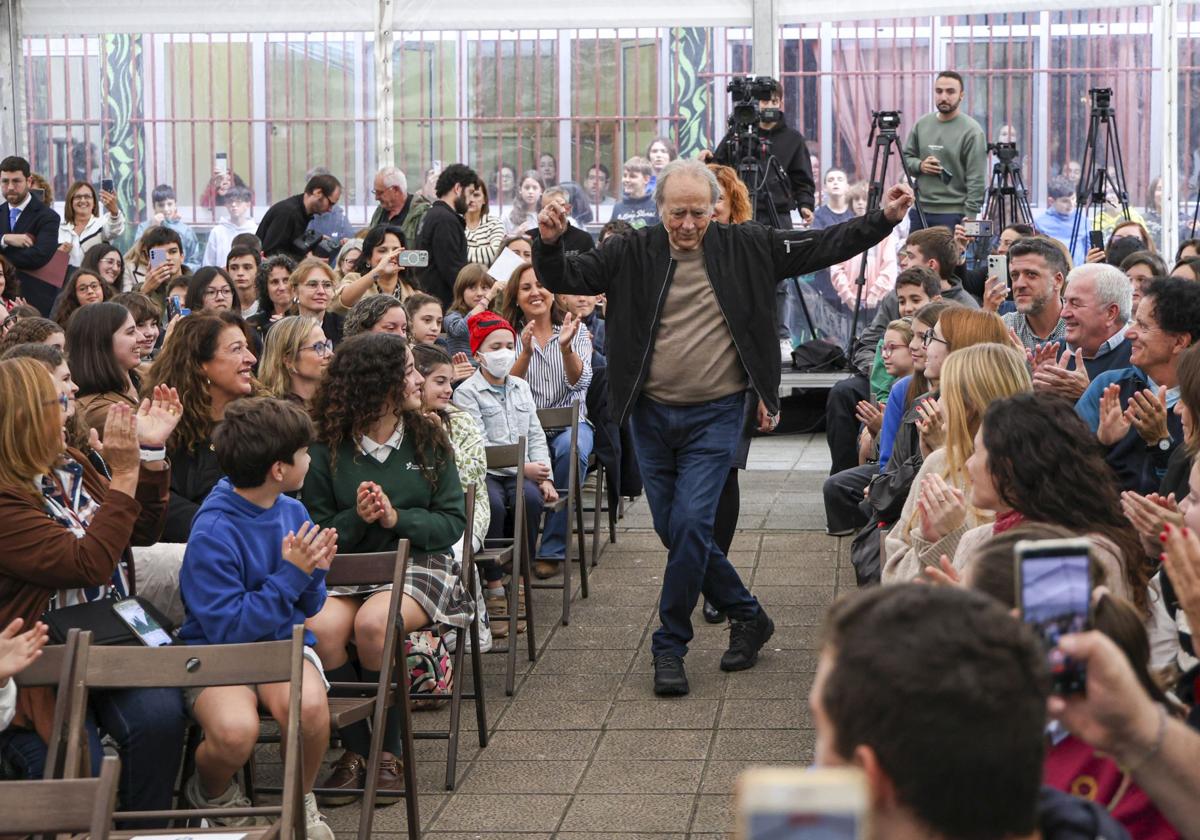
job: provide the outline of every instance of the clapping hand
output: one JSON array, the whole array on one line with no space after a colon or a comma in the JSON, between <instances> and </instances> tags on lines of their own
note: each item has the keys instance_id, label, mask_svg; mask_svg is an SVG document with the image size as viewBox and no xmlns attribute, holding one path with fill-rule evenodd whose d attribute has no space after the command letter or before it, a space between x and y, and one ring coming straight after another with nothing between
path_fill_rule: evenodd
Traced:
<instances>
[{"instance_id":1,"label":"clapping hand","mask_svg":"<svg viewBox=\"0 0 1200 840\"><path fill-rule=\"evenodd\" d=\"M917 416L915 423L919 433L922 447L928 454L941 447L944 441L945 431L945 420L941 409L940 400L932 399L926 399L916 405Z\"/></svg>"},{"instance_id":2,"label":"clapping hand","mask_svg":"<svg viewBox=\"0 0 1200 840\"><path fill-rule=\"evenodd\" d=\"M121 403L112 405L107 414L104 429L102 453L112 476L137 474L140 466L140 447L138 437L138 420L131 406Z\"/></svg>"},{"instance_id":3,"label":"clapping hand","mask_svg":"<svg viewBox=\"0 0 1200 840\"><path fill-rule=\"evenodd\" d=\"M521 348L521 353L527 355L532 354L533 349L536 338L534 332L534 325L531 320L522 330L520 338Z\"/></svg>"},{"instance_id":4,"label":"clapping hand","mask_svg":"<svg viewBox=\"0 0 1200 840\"><path fill-rule=\"evenodd\" d=\"M964 583L960 574L946 554L940 556L938 566L927 566L922 569L925 578L918 578L918 581L939 585L964 587Z\"/></svg>"},{"instance_id":5,"label":"clapping hand","mask_svg":"<svg viewBox=\"0 0 1200 840\"><path fill-rule=\"evenodd\" d=\"M1183 527L1183 518L1178 509L1174 493L1164 497L1156 493L1145 496L1132 491L1124 491L1121 495L1122 511L1138 533L1148 554L1152 556L1158 552L1159 538L1168 524L1178 528Z\"/></svg>"},{"instance_id":6,"label":"clapping hand","mask_svg":"<svg viewBox=\"0 0 1200 840\"><path fill-rule=\"evenodd\" d=\"M1099 423L1097 431L1097 437L1104 446L1111 446L1126 436L1132 424L1126 413L1122 411L1120 404L1120 387L1116 383L1106 387L1101 394L1099 412Z\"/></svg>"},{"instance_id":7,"label":"clapping hand","mask_svg":"<svg viewBox=\"0 0 1200 840\"><path fill-rule=\"evenodd\" d=\"M0 632L0 686L6 684L9 678L21 672L39 657L48 640L48 627L39 621L24 633L20 632L24 622L22 618L16 618Z\"/></svg>"},{"instance_id":8,"label":"clapping hand","mask_svg":"<svg viewBox=\"0 0 1200 840\"><path fill-rule=\"evenodd\" d=\"M140 445L155 448L164 446L182 417L183 407L175 388L160 384L155 387L151 398L142 401L137 414L137 431Z\"/></svg>"},{"instance_id":9,"label":"clapping hand","mask_svg":"<svg viewBox=\"0 0 1200 840\"><path fill-rule=\"evenodd\" d=\"M397 519L397 514L388 497L377 483L365 481L359 485L356 503L356 509L360 517L367 523L373 523L378 522L382 527L390 529L395 526Z\"/></svg>"},{"instance_id":10,"label":"clapping hand","mask_svg":"<svg viewBox=\"0 0 1200 840\"><path fill-rule=\"evenodd\" d=\"M1076 402L1083 394L1091 382L1084 363L1082 348L1077 348L1074 354L1074 370L1067 370L1067 362L1073 355L1066 349L1057 359L1035 367L1032 379L1035 390L1050 392Z\"/></svg>"},{"instance_id":11,"label":"clapping hand","mask_svg":"<svg viewBox=\"0 0 1200 840\"><path fill-rule=\"evenodd\" d=\"M337 550L337 531L333 528L322 529L307 520L298 532L289 532L282 541L282 555L285 560L310 575L317 569L328 569Z\"/></svg>"},{"instance_id":12,"label":"clapping hand","mask_svg":"<svg viewBox=\"0 0 1200 840\"><path fill-rule=\"evenodd\" d=\"M466 353L458 352L452 358L453 367L452 382L459 382L468 379L474 374L475 370Z\"/></svg>"},{"instance_id":13,"label":"clapping hand","mask_svg":"<svg viewBox=\"0 0 1200 840\"><path fill-rule=\"evenodd\" d=\"M921 535L927 542L934 543L963 525L966 519L965 494L960 490L947 484L941 476L935 473L929 473L922 482L920 497L917 507L921 518Z\"/></svg>"},{"instance_id":14,"label":"clapping hand","mask_svg":"<svg viewBox=\"0 0 1200 840\"><path fill-rule=\"evenodd\" d=\"M1147 444L1153 445L1170 436L1167 422L1168 412L1166 404L1167 390L1164 386L1156 393L1148 388L1134 393L1128 402L1125 412L1125 417Z\"/></svg>"},{"instance_id":15,"label":"clapping hand","mask_svg":"<svg viewBox=\"0 0 1200 840\"><path fill-rule=\"evenodd\" d=\"M1193 632L1200 628L1200 539L1191 529L1166 524L1161 537L1164 549L1162 559L1180 605Z\"/></svg>"},{"instance_id":16,"label":"clapping hand","mask_svg":"<svg viewBox=\"0 0 1200 840\"><path fill-rule=\"evenodd\" d=\"M577 333L581 322L574 313L568 312L564 317L558 336L559 347L564 350L569 347Z\"/></svg>"},{"instance_id":17,"label":"clapping hand","mask_svg":"<svg viewBox=\"0 0 1200 840\"><path fill-rule=\"evenodd\" d=\"M857 402L855 412L856 418L865 426L872 438L878 437L881 429L883 416L883 408L878 404L865 400Z\"/></svg>"}]
</instances>

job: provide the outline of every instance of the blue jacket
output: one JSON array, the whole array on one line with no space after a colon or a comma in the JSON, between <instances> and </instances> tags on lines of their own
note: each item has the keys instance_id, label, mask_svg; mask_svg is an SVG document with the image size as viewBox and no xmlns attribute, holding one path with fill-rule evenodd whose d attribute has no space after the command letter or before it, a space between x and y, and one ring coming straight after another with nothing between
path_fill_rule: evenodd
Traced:
<instances>
[{"instance_id":1,"label":"blue jacket","mask_svg":"<svg viewBox=\"0 0 1200 840\"><path fill-rule=\"evenodd\" d=\"M282 640L289 638L293 626L318 613L326 599L325 571L317 568L311 576L282 558L282 541L289 531L297 531L310 518L303 504L282 494L271 509L262 509L236 494L227 478L222 478L204 501L193 522L179 581L186 614L179 638L187 644L219 644ZM314 635L306 629L305 638L308 645L316 644Z\"/></svg>"},{"instance_id":2,"label":"blue jacket","mask_svg":"<svg viewBox=\"0 0 1200 840\"><path fill-rule=\"evenodd\" d=\"M1071 248L1071 236L1075 218L1075 214L1063 215L1055 212L1048 207L1035 219L1035 226L1038 231L1063 243L1071 252L1072 261L1074 266L1082 265L1086 260L1086 256L1090 246L1086 218L1082 220L1074 249Z\"/></svg>"},{"instance_id":3,"label":"blue jacket","mask_svg":"<svg viewBox=\"0 0 1200 840\"><path fill-rule=\"evenodd\" d=\"M880 472L884 471L889 461L895 440L906 410L905 405L909 388L913 377L909 375L896 380L890 390L884 413L879 440L879 458Z\"/></svg>"},{"instance_id":4,"label":"blue jacket","mask_svg":"<svg viewBox=\"0 0 1200 840\"><path fill-rule=\"evenodd\" d=\"M1134 428L1110 448L1105 459L1115 472L1120 488L1146 494L1158 491L1166 472L1171 453L1183 440L1182 420L1173 411L1179 393L1175 390L1167 396L1167 426L1171 441L1168 449L1162 450L1145 442ZM1134 393L1147 388L1157 391L1157 387L1144 372L1134 366L1102 372L1095 377L1076 405L1076 411L1095 433L1099 427L1100 399L1103 390L1110 384L1118 384L1120 388L1120 403L1123 411Z\"/></svg>"}]
</instances>

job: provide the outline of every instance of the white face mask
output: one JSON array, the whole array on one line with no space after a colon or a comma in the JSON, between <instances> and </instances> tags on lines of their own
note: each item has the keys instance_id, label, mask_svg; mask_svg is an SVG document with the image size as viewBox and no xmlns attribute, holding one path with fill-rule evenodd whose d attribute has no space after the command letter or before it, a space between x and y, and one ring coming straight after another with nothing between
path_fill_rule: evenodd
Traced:
<instances>
[{"instance_id":1,"label":"white face mask","mask_svg":"<svg viewBox=\"0 0 1200 840\"><path fill-rule=\"evenodd\" d=\"M500 349L488 352L479 353L484 369L492 376L498 379L503 379L508 375L515 362L516 354L513 349Z\"/></svg>"}]
</instances>

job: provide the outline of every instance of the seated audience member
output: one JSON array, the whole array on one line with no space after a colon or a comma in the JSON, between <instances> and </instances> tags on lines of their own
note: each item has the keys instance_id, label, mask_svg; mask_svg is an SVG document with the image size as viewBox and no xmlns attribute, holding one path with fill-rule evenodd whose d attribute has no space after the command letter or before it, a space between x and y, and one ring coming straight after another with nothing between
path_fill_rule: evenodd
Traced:
<instances>
[{"instance_id":1,"label":"seated audience member","mask_svg":"<svg viewBox=\"0 0 1200 840\"><path fill-rule=\"evenodd\" d=\"M222 425L213 435L213 449L224 476L213 489L196 514L196 531L188 543L180 583L187 614L179 638L189 645L234 644L289 639L294 625L316 615L326 600L325 575L337 550L338 531L313 526L302 503L283 494L301 489L309 463L308 447L313 435L312 423L302 409L271 398L253 398L230 406ZM252 805L234 778L253 752L259 733L259 708L263 706L284 730L288 726L289 683L203 687L186 692L190 712L206 736L195 753L195 774L184 782L184 796L194 808L246 808ZM322 672L306 651L300 704L301 778L307 835L317 840L333 840L334 835L321 814L311 791L329 742L329 707ZM250 827L267 822L254 816L206 818L217 827ZM318 642L308 631L304 642L311 647Z\"/></svg>"},{"instance_id":2,"label":"seated audience member","mask_svg":"<svg viewBox=\"0 0 1200 840\"><path fill-rule=\"evenodd\" d=\"M272 396L294 402L307 410L328 367L333 353L332 343L328 341L319 323L315 319L304 316L286 316L274 325L269 333L258 369L259 383Z\"/></svg>"},{"instance_id":3,"label":"seated audience member","mask_svg":"<svg viewBox=\"0 0 1200 840\"><path fill-rule=\"evenodd\" d=\"M897 235L893 230L883 241L873 246L863 255L856 256L829 269L832 287L842 305L851 313L860 297L857 284L864 258L867 263L865 284L862 288L860 323L869 323L884 296L894 288L899 271L896 255ZM868 186L864 183L857 183L849 191L851 217L866 215Z\"/></svg>"},{"instance_id":4,"label":"seated audience member","mask_svg":"<svg viewBox=\"0 0 1200 840\"><path fill-rule=\"evenodd\" d=\"M453 397L454 403L471 415L483 430L486 443L490 446L513 445L522 437L526 437L526 457L524 489L525 532L529 559L535 556L544 503L558 500L546 437L537 416L537 408L530 385L525 379L511 374L516 360L516 331L506 319L490 311L470 317L471 348L478 364L476 373L460 385ZM511 511L515 511L516 474L512 469L488 471L487 483L491 512L489 537L500 538L513 533ZM502 572L496 563L481 564L487 584L488 612L507 611L503 597Z\"/></svg>"},{"instance_id":5,"label":"seated audience member","mask_svg":"<svg viewBox=\"0 0 1200 840\"><path fill-rule=\"evenodd\" d=\"M1088 800L1103 807L1134 837L1176 837L1180 836L1143 789L1130 776L1126 767L1111 756L1095 750L1083 740L1061 730L1049 732L1043 782L1063 792L1086 791ZM1119 648L1142 690L1149 694L1166 721L1182 718L1180 705L1168 697L1153 676L1150 666L1150 644L1143 621L1136 608L1125 599L1108 592L1104 586L1105 570L1093 564L1092 623L1094 628ZM1019 525L979 546L972 554L963 579L971 588L990 596L1007 609L1016 607L1013 553L1016 541L1071 538L1077 535L1063 528L1038 523Z\"/></svg>"},{"instance_id":6,"label":"seated audience member","mask_svg":"<svg viewBox=\"0 0 1200 840\"><path fill-rule=\"evenodd\" d=\"M1200 336L1200 286L1181 279L1156 279L1147 286L1126 334L1131 344L1130 366L1107 371L1094 377L1075 408L1108 450L1107 463L1116 471L1121 489L1147 493L1158 490L1174 448L1182 441L1181 421L1172 411L1177 399L1177 366L1180 355Z\"/></svg>"},{"instance_id":7,"label":"seated audience member","mask_svg":"<svg viewBox=\"0 0 1200 840\"><path fill-rule=\"evenodd\" d=\"M160 389L139 409L115 405L106 420L104 457L109 477L98 471L83 453L64 444L65 409L70 401L41 363L28 357L0 361L0 544L0 627L18 618L30 627L48 611L129 594L129 546L154 544L162 529L171 467L163 457L163 446L179 419L178 401L170 389ZM89 692L87 732L92 774L99 771L102 735L114 739L122 761L119 810L160 810L172 807L175 771L182 757L185 720L180 693L172 688ZM53 688L30 688L19 692L14 724L0 734L0 754L24 779L42 779L55 704Z\"/></svg>"},{"instance_id":8,"label":"seated audience member","mask_svg":"<svg viewBox=\"0 0 1200 840\"><path fill-rule=\"evenodd\" d=\"M416 371L407 341L396 335L364 334L347 341L336 353L313 401L318 436L310 451L312 464L301 495L316 525L338 529L339 550L348 553L394 551L400 538L410 540L411 552L400 612L406 633L434 624L465 628L473 618L474 600L463 588L461 560L450 552L465 528L464 498L451 444L442 424L434 422L421 411L421 375ZM389 588L334 588L323 610L306 622L317 638L316 649L332 682L378 681L390 598ZM371 734L365 721L339 730L346 749L321 788L363 787ZM394 707L388 711L379 775L380 794L394 799L402 788L400 714ZM345 803L354 794L330 796L330 804ZM357 651L357 669L347 648L352 641Z\"/></svg>"},{"instance_id":9,"label":"seated audience member","mask_svg":"<svg viewBox=\"0 0 1200 840\"><path fill-rule=\"evenodd\" d=\"M256 234L258 224L252 217L252 194L248 187L234 185L225 193L223 205L228 215L222 216L214 227L210 230L203 257L203 265L212 266L227 267L227 261L234 237L242 233Z\"/></svg>"},{"instance_id":10,"label":"seated audience member","mask_svg":"<svg viewBox=\"0 0 1200 840\"><path fill-rule=\"evenodd\" d=\"M592 342L593 356L593 368L606 364L605 356L606 325L598 306L600 297L591 295L563 295L555 295L555 300L563 314L573 314L589 334Z\"/></svg>"},{"instance_id":11,"label":"seated audience member","mask_svg":"<svg viewBox=\"0 0 1200 840\"><path fill-rule=\"evenodd\" d=\"M977 257L975 267L967 269L967 253L975 240L967 236L965 228L961 224L955 227L955 240L959 250L959 261L955 271L964 288L974 296L982 307L1003 315L1014 308L1009 296L1009 278L989 276L987 260ZM1005 227L997 238L995 248L991 253L1005 256L1012 244L1020 239L1037 235L1037 231L1030 225L1017 223Z\"/></svg>"},{"instance_id":12,"label":"seated audience member","mask_svg":"<svg viewBox=\"0 0 1200 840\"><path fill-rule=\"evenodd\" d=\"M504 223L499 219L490 216L487 187L481 179L477 179L475 185L467 189L467 209L464 217L466 225L465 232L467 243L467 257L469 262L486 268L492 264L500 252L506 232Z\"/></svg>"},{"instance_id":13,"label":"seated audience member","mask_svg":"<svg viewBox=\"0 0 1200 840\"><path fill-rule=\"evenodd\" d=\"M22 633L25 621L17 617L0 632L0 732L8 728L15 714L18 694L16 683L12 678L22 672L40 657L49 638L47 626L40 622L32 623L29 629Z\"/></svg>"},{"instance_id":14,"label":"seated audience member","mask_svg":"<svg viewBox=\"0 0 1200 840\"><path fill-rule=\"evenodd\" d=\"M1035 350L1039 345L1064 339L1066 326L1062 318L1062 295L1066 276L1071 270L1063 252L1046 237L1030 237L1014 241L1007 253L1015 311L1002 316L1007 327L1012 330L1026 350Z\"/></svg>"},{"instance_id":15,"label":"seated audience member","mask_svg":"<svg viewBox=\"0 0 1200 840\"><path fill-rule=\"evenodd\" d=\"M888 326L881 344L880 351L883 371L886 375L886 386L878 403L860 403L862 411L860 419L864 424L864 439L869 439L870 444L862 454L863 462L876 462L878 440L882 431L882 420L891 387L897 379L911 375L914 371L911 347L913 336L911 318L902 317Z\"/></svg>"},{"instance_id":16,"label":"seated audience member","mask_svg":"<svg viewBox=\"0 0 1200 840\"><path fill-rule=\"evenodd\" d=\"M492 307L494 296L498 291L494 281L486 271L486 267L477 263L473 263L466 266L460 271L455 283L454 298L450 308L444 313L443 326L446 336L446 351L452 355L460 353L470 355L470 343L467 319L472 315L484 312Z\"/></svg>"},{"instance_id":17,"label":"seated audience member","mask_svg":"<svg viewBox=\"0 0 1200 840\"><path fill-rule=\"evenodd\" d=\"M85 426L103 436L108 413L114 405L123 404L136 411L140 401L141 382L138 370L142 363L139 346L141 339L134 316L124 307L113 302L103 302L81 310L71 321L68 327L67 338L72 377L78 386L77 406Z\"/></svg>"},{"instance_id":18,"label":"seated audience member","mask_svg":"<svg viewBox=\"0 0 1200 840\"><path fill-rule=\"evenodd\" d=\"M821 652L808 703L817 732L816 763L822 766L853 766L864 770L870 790L869 838L908 837L983 838L994 840L1128 837L1122 828L1101 806L1042 785L1049 676L1044 649L1033 633L988 596L959 588L906 585L871 589L835 603L826 617Z\"/></svg>"},{"instance_id":19,"label":"seated audience member","mask_svg":"<svg viewBox=\"0 0 1200 840\"><path fill-rule=\"evenodd\" d=\"M126 221L118 205L116 194L101 191L98 199L93 184L86 181L76 181L68 190L65 200L62 223L59 230L59 250L68 252L68 264L77 267L81 265L85 253L102 242L111 243L125 232Z\"/></svg>"},{"instance_id":20,"label":"seated audience member","mask_svg":"<svg viewBox=\"0 0 1200 840\"><path fill-rule=\"evenodd\" d=\"M352 271L353 266L357 261L362 252L364 240L363 238L352 238L344 241L334 261L334 266L342 279Z\"/></svg>"},{"instance_id":21,"label":"seated audience member","mask_svg":"<svg viewBox=\"0 0 1200 840\"><path fill-rule=\"evenodd\" d=\"M111 299L117 293L98 274L86 269L76 269L68 278L61 291L50 317L65 329L72 315L82 307Z\"/></svg>"},{"instance_id":22,"label":"seated audience member","mask_svg":"<svg viewBox=\"0 0 1200 840\"><path fill-rule=\"evenodd\" d=\"M271 326L281 318L293 313L295 301L289 278L296 269L296 263L289 257L281 255L263 259L258 269L256 277L256 286L258 290L258 311L246 321L263 339Z\"/></svg>"},{"instance_id":23,"label":"seated audience member","mask_svg":"<svg viewBox=\"0 0 1200 840\"><path fill-rule=\"evenodd\" d=\"M212 311L234 311L234 304L237 299L232 279L224 269L206 265L191 276L183 306L195 313L206 309Z\"/></svg>"},{"instance_id":24,"label":"seated audience member","mask_svg":"<svg viewBox=\"0 0 1200 840\"><path fill-rule=\"evenodd\" d=\"M294 314L316 319L321 325L326 337L335 347L342 339L342 316L330 310L329 307L334 297L334 291L337 278L335 272L325 261L313 258L309 258L302 261L291 274L288 280L295 306Z\"/></svg>"},{"instance_id":25,"label":"seated audience member","mask_svg":"<svg viewBox=\"0 0 1200 840\"><path fill-rule=\"evenodd\" d=\"M164 288L170 279L181 274L189 274L194 270L184 263L184 245L179 233L173 228L166 226L155 226L148 229L125 255L125 275L120 289L124 291L138 291L149 296L161 305L165 302ZM152 250L160 261L155 268L150 265Z\"/></svg>"},{"instance_id":26,"label":"seated audience member","mask_svg":"<svg viewBox=\"0 0 1200 840\"><path fill-rule=\"evenodd\" d=\"M135 240L141 240L149 230L158 227L174 232L180 248L180 263L187 266L189 272L193 272L202 266L202 256L198 238L191 226L183 222L178 210L175 190L170 185L160 184L152 190L152 200L153 214L139 225L135 233ZM180 273L178 264L174 273Z\"/></svg>"},{"instance_id":27,"label":"seated audience member","mask_svg":"<svg viewBox=\"0 0 1200 840\"><path fill-rule=\"evenodd\" d=\"M24 300L21 296L20 283L18 271L14 265L0 254L0 302L3 306L6 313L11 313L16 306L24 304Z\"/></svg>"},{"instance_id":28,"label":"seated audience member","mask_svg":"<svg viewBox=\"0 0 1200 840\"><path fill-rule=\"evenodd\" d=\"M503 313L506 320L518 330L517 355L511 374L527 380L537 409L579 406L580 419L577 437L578 475L582 484L594 442L594 431L586 416L586 393L592 379L592 348L590 336L578 318L559 309L552 294L542 286L531 265L525 264L516 269L505 291ZM534 574L541 579L553 576L565 555L568 525L566 508L550 516L543 534L540 550L533 565ZM571 434L568 428L547 434L556 488L568 488L569 479Z\"/></svg>"},{"instance_id":29,"label":"seated audience member","mask_svg":"<svg viewBox=\"0 0 1200 840\"><path fill-rule=\"evenodd\" d=\"M442 304L436 297L422 293L416 293L405 301L408 326L408 336L414 344L435 345L441 334L443 318Z\"/></svg>"},{"instance_id":30,"label":"seated audience member","mask_svg":"<svg viewBox=\"0 0 1200 840\"><path fill-rule=\"evenodd\" d=\"M1168 268L1160 255L1147 251L1138 251L1128 256L1120 265L1120 270L1126 274L1132 284L1132 310L1135 311L1141 298L1144 285L1156 277L1164 277L1168 275Z\"/></svg>"},{"instance_id":31,"label":"seated audience member","mask_svg":"<svg viewBox=\"0 0 1200 840\"><path fill-rule=\"evenodd\" d=\"M910 318L929 302L942 300L939 277L930 269L919 265L901 272L894 287L898 306L898 319ZM870 396L878 403L882 405L886 404L890 390L897 377L888 372L882 352L886 335L880 337L871 368L870 377ZM885 328L891 330L894 320Z\"/></svg>"},{"instance_id":32,"label":"seated audience member","mask_svg":"<svg viewBox=\"0 0 1200 840\"><path fill-rule=\"evenodd\" d=\"M224 267L233 284L236 298L233 307L244 318L249 318L258 312L259 308L257 277L262 258L258 250L245 245L231 245L227 252Z\"/></svg>"},{"instance_id":33,"label":"seated audience member","mask_svg":"<svg viewBox=\"0 0 1200 840\"><path fill-rule=\"evenodd\" d=\"M627 222L622 220L611 220L602 227L598 239L598 244L602 244L610 237L616 235L624 235L633 231L633 226ZM529 257L524 258L528 261Z\"/></svg>"},{"instance_id":34,"label":"seated audience member","mask_svg":"<svg viewBox=\"0 0 1200 840\"><path fill-rule=\"evenodd\" d=\"M555 203L561 207L568 220L568 226L561 236L565 255L570 256L590 251L595 247L595 243L590 234L579 226L571 216L571 195L567 188L560 186L555 186L547 189L542 195L542 207Z\"/></svg>"},{"instance_id":35,"label":"seated audience member","mask_svg":"<svg viewBox=\"0 0 1200 840\"><path fill-rule=\"evenodd\" d=\"M1064 336L1067 345L1061 354L1058 342L1033 354L1033 382L1035 390L1050 392L1073 401L1081 397L1093 377L1103 372L1128 366L1131 346L1125 334L1131 313L1131 286L1129 280L1121 271L1110 265L1086 263L1068 274L1061 315L1065 327Z\"/></svg>"},{"instance_id":36,"label":"seated audience member","mask_svg":"<svg viewBox=\"0 0 1200 840\"><path fill-rule=\"evenodd\" d=\"M76 395L79 389L74 381L64 353L59 347L42 344L20 344L0 354L0 360L15 358L29 358L42 363L51 376L60 398L66 397L64 412L64 432L67 446L78 450L85 455L94 466L104 474L107 469L100 454L89 445L89 432L79 415Z\"/></svg>"},{"instance_id":37,"label":"seated audience member","mask_svg":"<svg viewBox=\"0 0 1200 840\"><path fill-rule=\"evenodd\" d=\"M537 214L540 209L542 196L547 185L537 170L528 170L523 174L509 213L504 216L503 223L506 235L528 231L537 227Z\"/></svg>"},{"instance_id":38,"label":"seated audience member","mask_svg":"<svg viewBox=\"0 0 1200 840\"><path fill-rule=\"evenodd\" d=\"M474 186L480 178L473 170L459 162L447 167L437 175L436 186L437 198L423 220L417 236L416 249L429 252L429 265L419 274L419 287L424 291L437 297L445 307L452 302L453 286L458 273L467 262L467 244L463 217L467 208L467 189Z\"/></svg>"},{"instance_id":39,"label":"seated audience member","mask_svg":"<svg viewBox=\"0 0 1200 840\"><path fill-rule=\"evenodd\" d=\"M1065 176L1058 176L1050 179L1048 186L1048 198L1046 209L1035 218L1034 225L1041 234L1054 238L1069 249L1072 265L1081 265L1088 261L1089 249L1089 239L1086 224L1082 224L1072 245L1072 238L1075 222L1076 196L1077 184Z\"/></svg>"},{"instance_id":40,"label":"seated audience member","mask_svg":"<svg viewBox=\"0 0 1200 840\"><path fill-rule=\"evenodd\" d=\"M531 246L531 240L528 235L521 233L506 237L502 244L502 250L507 249L512 251L522 258L522 260L527 262L531 260L532 249ZM502 284L507 282L507 278L494 278L497 282Z\"/></svg>"},{"instance_id":41,"label":"seated audience member","mask_svg":"<svg viewBox=\"0 0 1200 840\"><path fill-rule=\"evenodd\" d=\"M414 293L415 289L408 281L408 270L398 264L398 255L406 249L404 236L400 228L380 227L372 228L363 240L361 253L349 271L338 281L337 290L330 308L341 315L365 296L377 294L391 295L402 301Z\"/></svg>"},{"instance_id":42,"label":"seated audience member","mask_svg":"<svg viewBox=\"0 0 1200 840\"><path fill-rule=\"evenodd\" d=\"M1179 260L1173 267L1169 276L1183 279L1195 282L1200 281L1200 258Z\"/></svg>"},{"instance_id":43,"label":"seated audience member","mask_svg":"<svg viewBox=\"0 0 1200 840\"><path fill-rule=\"evenodd\" d=\"M965 497L971 491L971 477L966 468L982 417L993 401L1031 390L1030 377L1023 358L1010 345L988 343L965 348L946 355L940 372L940 410L930 409L922 429L922 449L927 451L929 442L939 444L935 450L926 454L920 470L915 477L899 519L886 538L886 558L882 571L882 583L900 583L916 579L924 566L938 563L939 555L930 556L931 548L944 536L930 527L925 496L929 486L945 495L956 490ZM991 519L991 515L973 507L966 510L960 528L973 528ZM935 332L954 323L951 312L943 313ZM930 346L926 363L927 372L935 366L938 355Z\"/></svg>"},{"instance_id":44,"label":"seated audience member","mask_svg":"<svg viewBox=\"0 0 1200 840\"><path fill-rule=\"evenodd\" d=\"M21 318L10 325L0 340L0 354L17 345L27 343L43 343L55 346L62 350L66 348L65 332L61 326L52 320L38 316Z\"/></svg>"},{"instance_id":45,"label":"seated audience member","mask_svg":"<svg viewBox=\"0 0 1200 840\"><path fill-rule=\"evenodd\" d=\"M407 315L403 302L391 295L378 294L365 297L353 306L346 315L343 327L343 337L348 338L362 333L375 332L383 332L397 334L403 337L407 335Z\"/></svg>"},{"instance_id":46,"label":"seated audience member","mask_svg":"<svg viewBox=\"0 0 1200 840\"><path fill-rule=\"evenodd\" d=\"M138 375L145 373L157 352L158 340L162 333L161 324L162 313L158 306L148 297L138 292L128 292L115 295L111 302L125 307L134 318L138 339L137 350L142 363Z\"/></svg>"},{"instance_id":47,"label":"seated audience member","mask_svg":"<svg viewBox=\"0 0 1200 840\"><path fill-rule=\"evenodd\" d=\"M649 161L636 155L624 163L622 177L622 198L613 206L611 220L625 222L635 229L656 225L659 221L658 209L649 186L653 171Z\"/></svg>"},{"instance_id":48,"label":"seated audience member","mask_svg":"<svg viewBox=\"0 0 1200 840\"><path fill-rule=\"evenodd\" d=\"M1175 257L1176 262L1185 259L1192 259L1200 257L1200 239L1193 238L1182 241L1177 249Z\"/></svg>"},{"instance_id":49,"label":"seated audience member","mask_svg":"<svg viewBox=\"0 0 1200 840\"><path fill-rule=\"evenodd\" d=\"M79 267L97 272L113 289L125 289L125 260L120 251L115 245L107 242L101 242L86 251Z\"/></svg>"},{"instance_id":50,"label":"seated audience member","mask_svg":"<svg viewBox=\"0 0 1200 840\"><path fill-rule=\"evenodd\" d=\"M898 301L894 290L883 297L871 323L856 339L850 360L857 373L837 383L829 392L826 409L826 435L832 458L831 475L857 465L857 422L855 418L858 403L871 397L869 377L879 342L888 324L900 317ZM976 300L959 285L953 272L959 256L952 235L946 228L935 227L913 232L906 240L899 254L899 265L901 272L916 266L924 266L936 272L941 280L941 295L945 300L959 303L965 307L978 308Z\"/></svg>"},{"instance_id":51,"label":"seated audience member","mask_svg":"<svg viewBox=\"0 0 1200 840\"><path fill-rule=\"evenodd\" d=\"M256 359L252 351L252 334L240 317L230 312L198 312L178 320L143 384L143 394L165 383L179 383L182 417L166 444L171 464L171 494L162 541L174 543L186 543L191 532L192 521L201 503L224 474L212 450L212 434L224 417L226 407L236 399L254 394L258 388L252 374Z\"/></svg>"}]
</instances>

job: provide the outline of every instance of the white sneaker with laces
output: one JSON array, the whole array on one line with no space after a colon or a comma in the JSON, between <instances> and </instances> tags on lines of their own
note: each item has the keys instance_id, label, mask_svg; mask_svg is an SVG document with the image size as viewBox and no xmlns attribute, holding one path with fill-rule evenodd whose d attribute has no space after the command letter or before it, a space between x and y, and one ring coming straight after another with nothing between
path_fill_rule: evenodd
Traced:
<instances>
[{"instance_id":1,"label":"white sneaker with laces","mask_svg":"<svg viewBox=\"0 0 1200 840\"><path fill-rule=\"evenodd\" d=\"M184 794L189 804L198 809L217 808L250 808L252 804L234 779L225 792L216 798L210 799L205 795L201 787L198 774L191 777L185 785ZM207 817L203 818L211 825L221 827L253 827L270 825L270 821L265 817L248 816L246 817Z\"/></svg>"},{"instance_id":2,"label":"white sneaker with laces","mask_svg":"<svg viewBox=\"0 0 1200 840\"><path fill-rule=\"evenodd\" d=\"M309 840L335 840L334 833L328 824L323 814L319 811L315 796L311 791L304 796L304 805L307 836Z\"/></svg>"}]
</instances>

